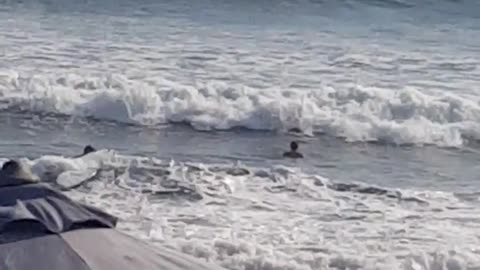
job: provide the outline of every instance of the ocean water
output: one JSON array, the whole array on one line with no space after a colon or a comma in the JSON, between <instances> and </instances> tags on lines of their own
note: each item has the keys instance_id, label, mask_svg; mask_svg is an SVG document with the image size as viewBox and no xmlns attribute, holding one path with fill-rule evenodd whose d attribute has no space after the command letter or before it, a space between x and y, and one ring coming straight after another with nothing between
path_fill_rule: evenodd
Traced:
<instances>
[{"instance_id":1,"label":"ocean water","mask_svg":"<svg viewBox=\"0 0 480 270\"><path fill-rule=\"evenodd\" d=\"M64 192L74 198L100 207L122 218L118 229L156 245L165 245L232 270L363 269L441 270L480 269L480 56L480 2L471 0L339 0L197 0L129 0L6 0L0 1L0 159L20 158L44 181L57 186L73 179L90 179L82 185ZM297 140L305 159L288 161L281 157L291 140ZM87 143L102 150L80 158L74 158Z\"/></svg>"}]
</instances>

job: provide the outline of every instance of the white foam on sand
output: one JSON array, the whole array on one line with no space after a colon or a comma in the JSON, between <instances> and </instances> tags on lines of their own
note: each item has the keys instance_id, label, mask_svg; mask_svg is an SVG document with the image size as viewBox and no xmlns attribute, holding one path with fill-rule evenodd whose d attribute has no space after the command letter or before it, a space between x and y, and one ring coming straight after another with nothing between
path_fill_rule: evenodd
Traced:
<instances>
[{"instance_id":1,"label":"white foam on sand","mask_svg":"<svg viewBox=\"0 0 480 270\"><path fill-rule=\"evenodd\" d=\"M86 163L99 165L102 170L94 179L83 186L66 193L71 197L99 207L120 217L119 229L156 245L164 245L231 269L399 269L411 270L424 269L440 270L475 269L480 266L479 245L480 221L476 217L480 214L473 201L463 201L450 193L429 191L401 190L389 190L360 184L347 191L330 180L317 175L304 174L296 169L280 166L268 168L252 168L237 164L226 165L187 164L141 157L123 156L111 151L102 151L93 155L78 159L50 156L45 156L35 160L24 160L38 173L45 167L62 168L57 171L81 170Z\"/></svg>"}]
</instances>

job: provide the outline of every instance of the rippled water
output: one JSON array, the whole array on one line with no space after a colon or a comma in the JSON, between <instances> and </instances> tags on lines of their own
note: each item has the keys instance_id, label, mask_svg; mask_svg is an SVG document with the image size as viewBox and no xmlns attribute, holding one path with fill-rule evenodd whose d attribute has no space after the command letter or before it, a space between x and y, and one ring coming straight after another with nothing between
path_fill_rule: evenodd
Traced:
<instances>
[{"instance_id":1,"label":"rippled water","mask_svg":"<svg viewBox=\"0 0 480 270\"><path fill-rule=\"evenodd\" d=\"M165 244L232 269L477 269L478 265L478 188L480 123L479 69L480 5L473 1L161 1L55 1L26 0L0 2L0 87L0 157L23 157L45 181L54 181L61 172L87 174L92 170L101 170L89 184L67 193L122 216L121 229L155 244ZM306 159L295 161L280 158L292 139L298 140ZM88 143L102 149L114 149L80 159L71 159Z\"/></svg>"}]
</instances>

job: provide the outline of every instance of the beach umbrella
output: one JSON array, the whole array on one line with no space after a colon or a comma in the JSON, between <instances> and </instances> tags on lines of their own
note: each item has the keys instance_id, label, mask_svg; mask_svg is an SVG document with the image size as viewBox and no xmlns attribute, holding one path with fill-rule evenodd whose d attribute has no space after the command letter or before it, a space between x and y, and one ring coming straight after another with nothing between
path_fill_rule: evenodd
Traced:
<instances>
[{"instance_id":1,"label":"beach umbrella","mask_svg":"<svg viewBox=\"0 0 480 270\"><path fill-rule=\"evenodd\" d=\"M187 270L221 270L222 268L168 248L154 247L145 242L118 231L114 228L117 222L116 218L98 209L75 202L63 194L42 184L28 184L22 185L0 187L0 269L17 270Z\"/></svg>"}]
</instances>

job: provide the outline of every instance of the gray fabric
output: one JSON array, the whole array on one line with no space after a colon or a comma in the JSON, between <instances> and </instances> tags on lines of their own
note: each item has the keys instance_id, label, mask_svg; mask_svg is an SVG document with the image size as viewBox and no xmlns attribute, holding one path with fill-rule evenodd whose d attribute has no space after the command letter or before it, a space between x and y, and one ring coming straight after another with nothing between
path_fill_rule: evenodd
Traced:
<instances>
[{"instance_id":1,"label":"gray fabric","mask_svg":"<svg viewBox=\"0 0 480 270\"><path fill-rule=\"evenodd\" d=\"M76 230L60 234L49 234L20 241L0 244L0 269L11 270L222 270L222 268L178 252L166 248L152 247L141 241L112 229L88 229Z\"/></svg>"},{"instance_id":2,"label":"gray fabric","mask_svg":"<svg viewBox=\"0 0 480 270\"><path fill-rule=\"evenodd\" d=\"M218 270L222 270L222 268L187 255L170 249L158 247L152 247L140 240L134 238L112 229L85 229L65 233L61 235L65 240L85 261L92 269L97 270L115 269L116 270Z\"/></svg>"},{"instance_id":3,"label":"gray fabric","mask_svg":"<svg viewBox=\"0 0 480 270\"><path fill-rule=\"evenodd\" d=\"M59 192L54 190L43 184L30 184L28 185L10 186L0 188L0 233L4 232L19 222L31 221L40 224L42 229L47 232L54 233L59 233L84 227L107 227L114 228L118 219L98 209L75 202Z\"/></svg>"},{"instance_id":4,"label":"gray fabric","mask_svg":"<svg viewBox=\"0 0 480 270\"><path fill-rule=\"evenodd\" d=\"M223 270L220 267L206 263L192 257L169 249L157 247L153 248L142 241L119 232L113 229L117 219L94 208L77 203L60 193L42 184L25 185L4 187L0 188L0 269L19 270L151 270Z\"/></svg>"},{"instance_id":5,"label":"gray fabric","mask_svg":"<svg viewBox=\"0 0 480 270\"><path fill-rule=\"evenodd\" d=\"M38 181L27 178L19 178L14 176L6 175L2 175L2 173L0 170L0 179L1 179L0 183L0 187L12 186L19 185L29 184L34 183L38 183Z\"/></svg>"},{"instance_id":6,"label":"gray fabric","mask_svg":"<svg viewBox=\"0 0 480 270\"><path fill-rule=\"evenodd\" d=\"M5 244L0 244L0 269L5 270L91 270L80 257L65 242L60 235L50 234L40 237L36 237L26 240L12 242Z\"/></svg>"}]
</instances>

